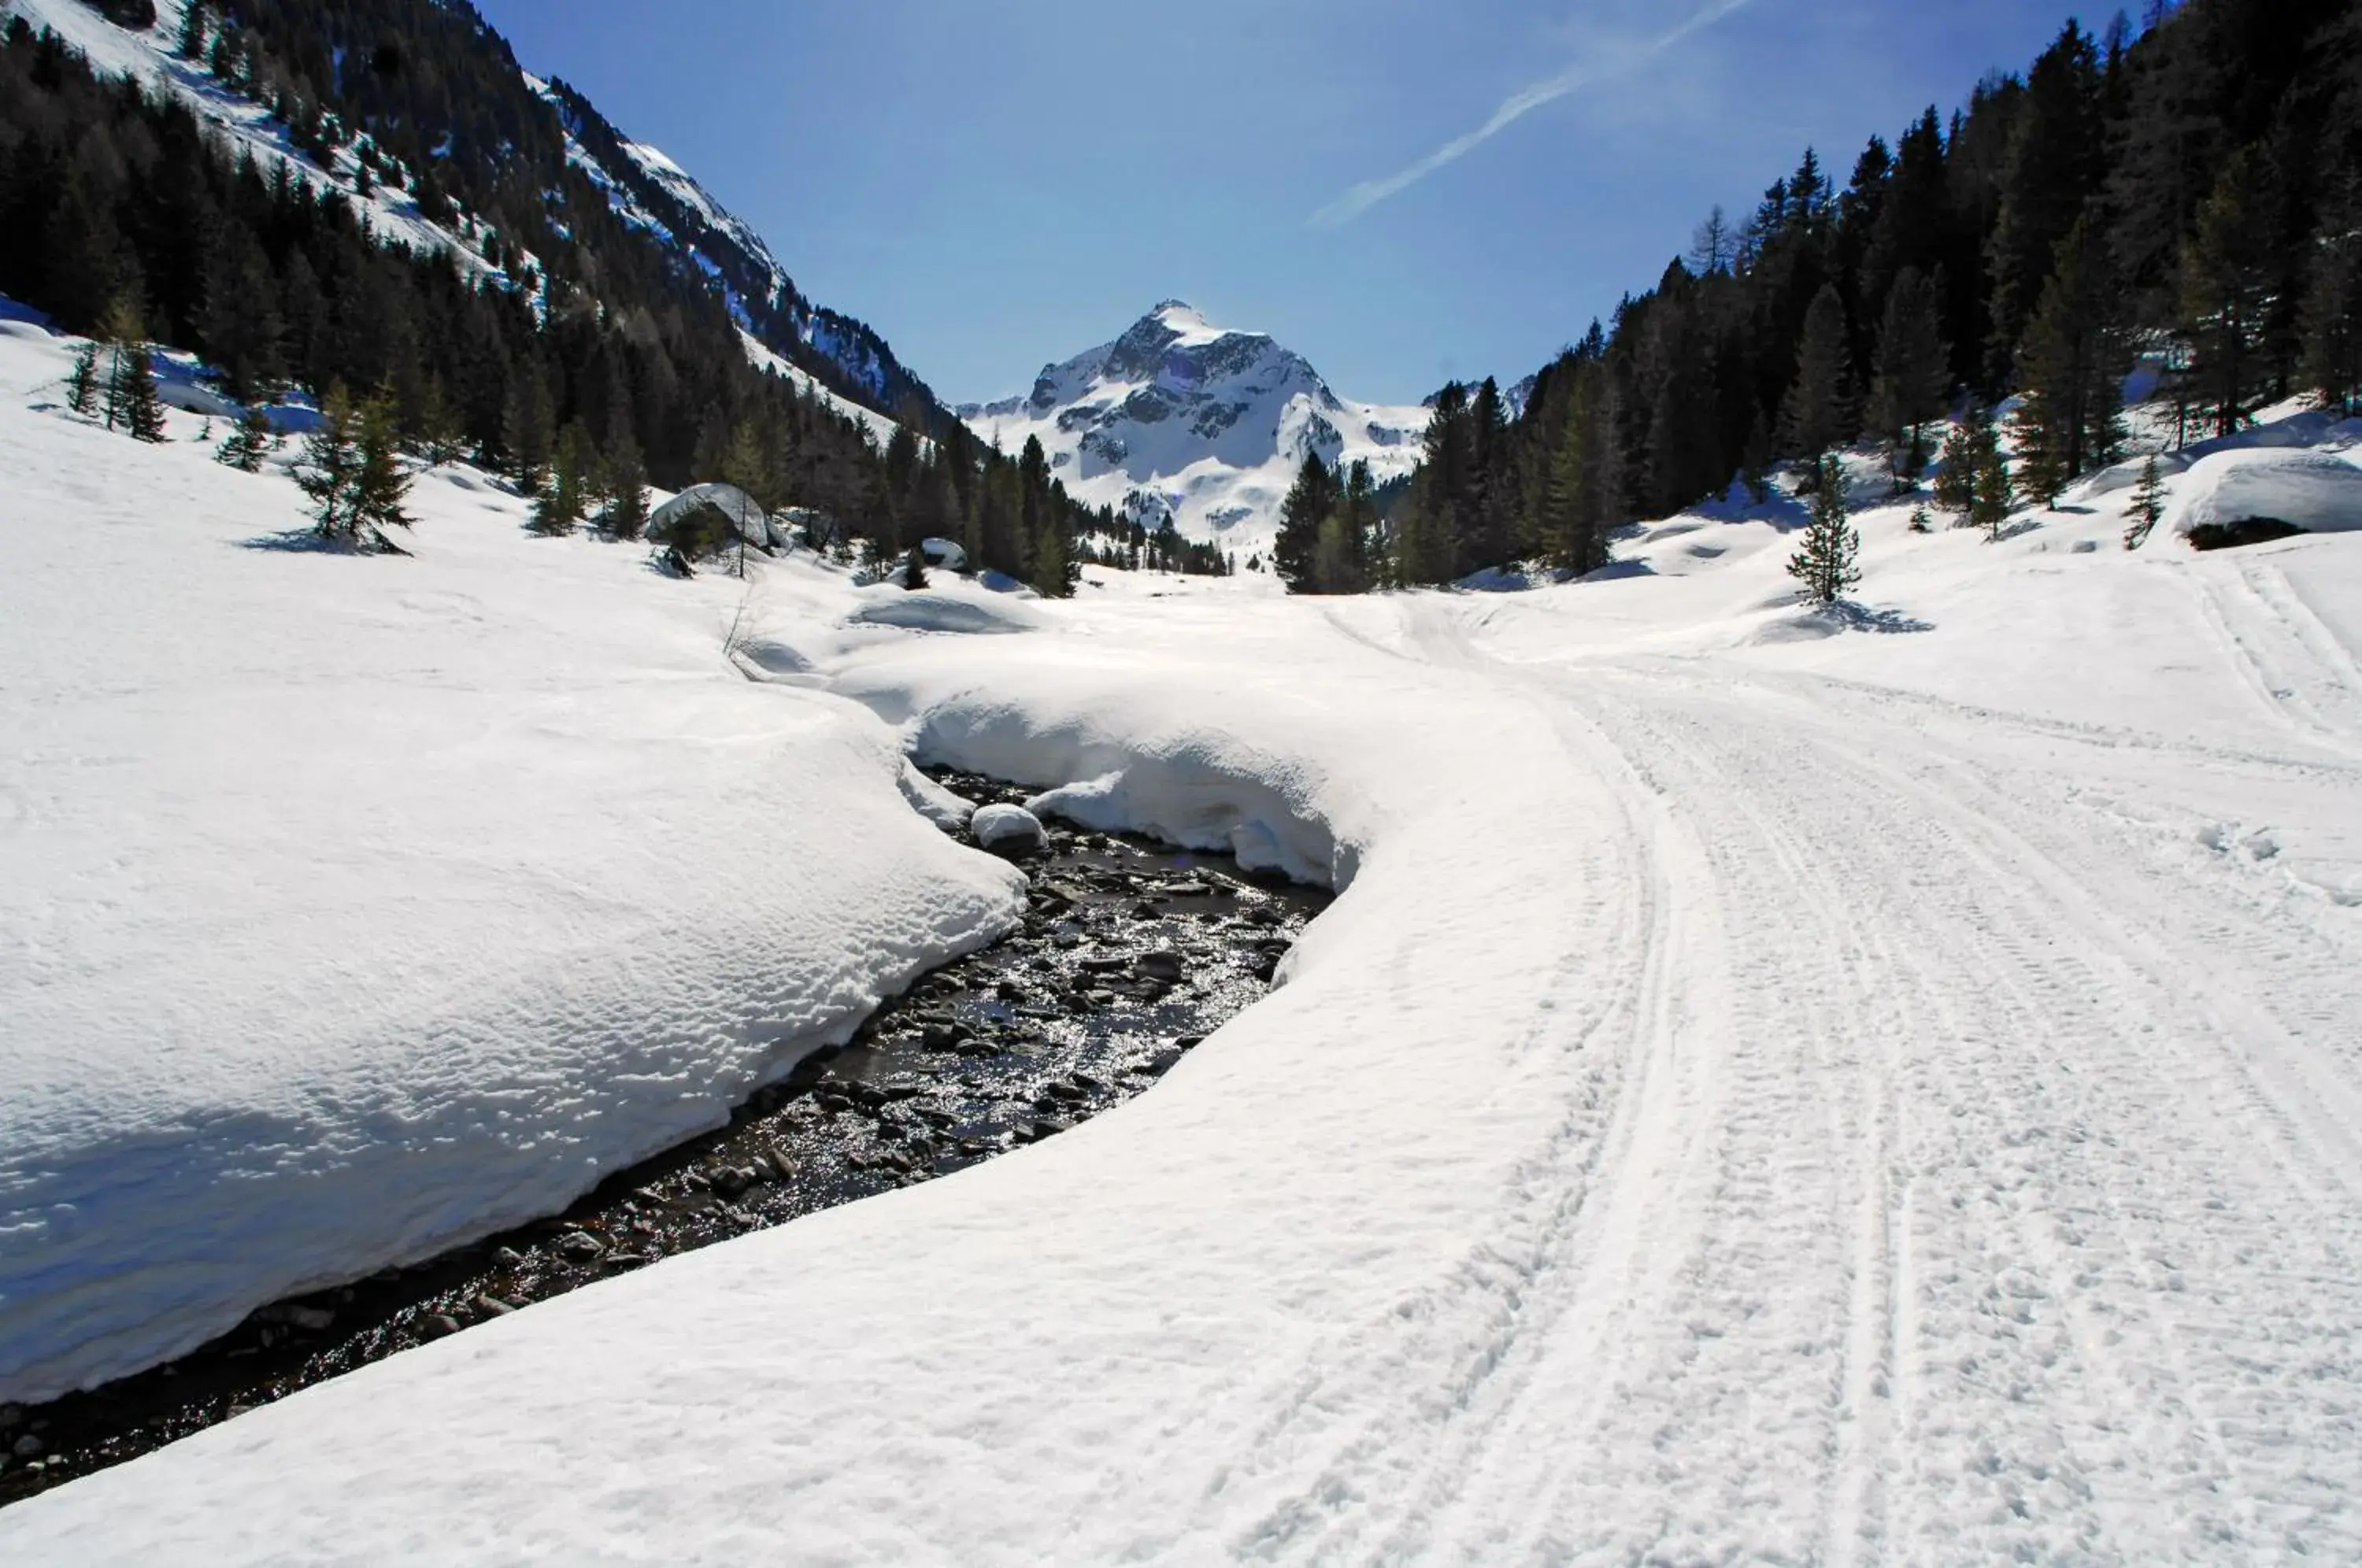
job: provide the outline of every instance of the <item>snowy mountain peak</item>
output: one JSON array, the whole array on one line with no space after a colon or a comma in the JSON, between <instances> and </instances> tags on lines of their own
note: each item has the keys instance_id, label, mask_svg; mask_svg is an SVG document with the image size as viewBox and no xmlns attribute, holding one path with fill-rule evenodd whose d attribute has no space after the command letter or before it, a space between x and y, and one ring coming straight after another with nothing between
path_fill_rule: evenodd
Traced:
<instances>
[{"instance_id":1,"label":"snowy mountain peak","mask_svg":"<svg viewBox=\"0 0 2362 1568\"><path fill-rule=\"evenodd\" d=\"M1153 526L1168 517L1193 538L1218 538L1244 555L1261 548L1275 526L1277 508L1305 456L1316 453L1328 462L1366 460L1380 481L1407 473L1416 463L1428 411L1363 404L1339 397L1307 360L1266 334L1220 326L1183 300L1167 298L1110 341L1041 370L1029 395L959 410L977 434L1010 449L1038 438L1068 491L1089 504L1108 504Z\"/></svg>"}]
</instances>

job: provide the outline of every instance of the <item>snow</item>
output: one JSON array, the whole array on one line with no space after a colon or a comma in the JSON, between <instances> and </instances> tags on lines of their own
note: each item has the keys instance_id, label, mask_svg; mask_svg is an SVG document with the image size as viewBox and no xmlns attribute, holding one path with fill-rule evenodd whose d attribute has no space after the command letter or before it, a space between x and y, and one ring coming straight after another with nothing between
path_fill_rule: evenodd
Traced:
<instances>
[{"instance_id":1,"label":"snow","mask_svg":"<svg viewBox=\"0 0 2362 1568\"><path fill-rule=\"evenodd\" d=\"M2265 448L2219 451L2199 458L2180 484L2154 539L2179 540L2197 527L2260 519L2275 520L2309 532L2362 530L2362 469L2338 457L2315 451Z\"/></svg>"},{"instance_id":2,"label":"snow","mask_svg":"<svg viewBox=\"0 0 2362 1568\"><path fill-rule=\"evenodd\" d=\"M2320 535L2213 554L2125 550L2121 493L2027 516L2002 540L1907 531L1904 504L1860 515L1861 602L1793 637L1794 506L1719 506L1660 521L1591 579L1519 592L1286 599L1264 584L1088 571L1073 602L1024 602L1022 630L947 636L934 611L901 628L886 607L997 602L966 584L904 595L807 560L760 568L756 641L789 681L720 674L715 632L738 586L640 573L628 551L522 539L513 502L437 492L411 562L229 548L283 484L200 472L20 405L39 393L0 337L12 513L1 529L0 1006L42 1009L31 1066L12 1056L0 1149L22 1149L28 1078L123 1158L179 1157L151 1104L265 1105L302 1118L257 1147L370 1159L379 1138L476 1137L441 1101L363 1124L347 1097L454 1066L430 1030L378 1032L451 1000L501 1005L501 1047L464 1061L512 1136L581 1140L635 1083L568 1077L532 1025L595 1021L598 1048L838 966L875 981L880 934L942 927L955 894L982 930L1010 885L905 805L889 730L922 756L1025 780L1033 807L1231 846L1342 893L1280 970L1276 992L1207 1040L1151 1091L1108 1116L948 1178L755 1234L579 1290L306 1391L0 1514L8 1561L2350 1562L2362 1553L2362 537ZM141 1225L221 1226L257 1195L138 1193ZM770 947L770 962L606 981L623 956ZM74 1244L129 1255L175 1232L84 1223ZM663 1056L668 1088L702 1110L703 1074L734 1058ZM369 1209L458 1162L449 1152L382 1173Z\"/></svg>"},{"instance_id":3,"label":"snow","mask_svg":"<svg viewBox=\"0 0 2362 1568\"><path fill-rule=\"evenodd\" d=\"M1365 460L1378 483L1405 475L1416 468L1429 410L1357 403L1336 396L1308 362L1264 335L1220 327L1185 303L1166 300L1113 341L1042 370L1032 395L960 410L977 436L1014 455L1029 438L1040 439L1056 477L1086 505L1109 505L1153 528L1168 514L1186 536L1218 541L1242 558L1268 550L1281 504L1309 451L1333 464Z\"/></svg>"},{"instance_id":4,"label":"snow","mask_svg":"<svg viewBox=\"0 0 2362 1568\"><path fill-rule=\"evenodd\" d=\"M994 804L976 809L967 826L977 844L987 848L1014 846L1031 850L1047 844L1046 832L1041 821L1031 812L1014 805Z\"/></svg>"},{"instance_id":5,"label":"snow","mask_svg":"<svg viewBox=\"0 0 2362 1568\"><path fill-rule=\"evenodd\" d=\"M897 423L878 413L854 403L822 385L814 378L741 328L740 339L751 363L789 381L801 392L813 396L842 416L855 420L880 449L891 439ZM933 441L922 439L922 453L932 453Z\"/></svg>"},{"instance_id":6,"label":"snow","mask_svg":"<svg viewBox=\"0 0 2362 1568\"><path fill-rule=\"evenodd\" d=\"M997 865L955 849L897 797L900 751L884 727L837 700L748 684L723 658L723 631L744 590L716 574L681 584L650 572L644 547L526 536L521 503L457 469L418 481L414 559L366 559L281 547L304 522L292 483L224 469L178 414L172 445L149 448L55 413L67 345L11 336L1 347L0 669L0 1016L8 1020L0 1115L0 1399L41 1398L187 1350L278 1295L413 1258L559 1207L610 1171L706 1127L818 1043L843 1038L885 991L1011 923L1019 883Z\"/></svg>"}]
</instances>

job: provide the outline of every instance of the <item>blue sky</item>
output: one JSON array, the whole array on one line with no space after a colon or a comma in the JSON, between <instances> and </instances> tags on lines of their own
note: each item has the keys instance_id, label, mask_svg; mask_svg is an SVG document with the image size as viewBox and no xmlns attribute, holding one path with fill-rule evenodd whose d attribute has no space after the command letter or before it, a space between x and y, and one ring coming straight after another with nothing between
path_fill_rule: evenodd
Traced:
<instances>
[{"instance_id":1,"label":"blue sky","mask_svg":"<svg viewBox=\"0 0 2362 1568\"><path fill-rule=\"evenodd\" d=\"M808 294L874 325L943 396L960 402L1023 390L1040 366L1109 338L1162 298L1185 297L1222 324L1268 331L1305 354L1341 393L1374 402L1413 402L1450 377L1522 376L1660 271L1715 202L1740 212L1811 143L1842 179L1870 133L1889 137L1929 102L1949 113L1988 67L2021 70L2072 13L2098 31L2113 10L2033 0L1173 0L1157 7L1101 0L669 0L662 6L478 0L528 68L580 87L629 135L660 145L760 232Z\"/></svg>"}]
</instances>

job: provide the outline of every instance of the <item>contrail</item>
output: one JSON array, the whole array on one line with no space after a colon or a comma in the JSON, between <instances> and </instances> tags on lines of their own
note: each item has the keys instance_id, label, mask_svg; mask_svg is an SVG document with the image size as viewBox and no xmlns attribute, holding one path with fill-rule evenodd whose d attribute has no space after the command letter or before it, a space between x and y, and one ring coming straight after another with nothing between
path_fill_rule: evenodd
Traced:
<instances>
[{"instance_id":1,"label":"contrail","mask_svg":"<svg viewBox=\"0 0 2362 1568\"><path fill-rule=\"evenodd\" d=\"M1525 87L1504 101L1480 127L1455 138L1393 175L1359 183L1312 215L1308 221L1313 227L1334 227L1346 223L1419 180L1463 156L1528 114L1584 86L1626 72L1748 6L1752 0L1716 0L1671 31L1627 55L1604 61L1580 63L1553 77Z\"/></svg>"}]
</instances>

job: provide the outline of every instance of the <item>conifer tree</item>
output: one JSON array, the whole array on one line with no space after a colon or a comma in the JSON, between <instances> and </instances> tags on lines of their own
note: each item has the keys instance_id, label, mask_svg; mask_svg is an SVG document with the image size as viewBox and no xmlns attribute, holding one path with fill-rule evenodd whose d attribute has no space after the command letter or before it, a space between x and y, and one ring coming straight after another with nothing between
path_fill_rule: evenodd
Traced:
<instances>
[{"instance_id":1,"label":"conifer tree","mask_svg":"<svg viewBox=\"0 0 2362 1568\"><path fill-rule=\"evenodd\" d=\"M99 348L95 342L87 342L77 352L67 382L69 406L74 414L86 417L94 416L98 408L100 381L97 366Z\"/></svg>"},{"instance_id":2,"label":"conifer tree","mask_svg":"<svg viewBox=\"0 0 2362 1568\"><path fill-rule=\"evenodd\" d=\"M413 426L414 434L413 447L429 467L438 467L457 461L465 448L458 419L440 377L430 375L424 384Z\"/></svg>"},{"instance_id":3,"label":"conifer tree","mask_svg":"<svg viewBox=\"0 0 2362 1568\"><path fill-rule=\"evenodd\" d=\"M1792 452L1818 453L1842 441L1849 434L1845 308L1834 284L1825 284L1813 300L1806 315L1796 370L1783 408L1782 441Z\"/></svg>"},{"instance_id":4,"label":"conifer tree","mask_svg":"<svg viewBox=\"0 0 2362 1568\"><path fill-rule=\"evenodd\" d=\"M922 590L929 586L927 565L923 550L918 544L910 547L904 560L902 586L906 591Z\"/></svg>"},{"instance_id":5,"label":"conifer tree","mask_svg":"<svg viewBox=\"0 0 2362 1568\"><path fill-rule=\"evenodd\" d=\"M1940 451L1940 465L1934 489L1936 506L1954 515L1954 526L1968 525L1974 509L1979 447L1979 418L1957 421L1948 427Z\"/></svg>"},{"instance_id":6,"label":"conifer tree","mask_svg":"<svg viewBox=\"0 0 2362 1568\"><path fill-rule=\"evenodd\" d=\"M508 458L508 472L523 494L536 495L543 487L551 456L555 418L548 387L537 367L526 365L511 377L502 418L501 444Z\"/></svg>"},{"instance_id":7,"label":"conifer tree","mask_svg":"<svg viewBox=\"0 0 2362 1568\"><path fill-rule=\"evenodd\" d=\"M1950 349L1941 337L1939 281L1924 277L1916 269L1906 267L1897 277L1888 297L1877 354L1871 398L1871 417L1878 434L1890 443L1890 467L1897 494L1908 488L1926 466L1925 427L1942 414L1950 387Z\"/></svg>"},{"instance_id":8,"label":"conifer tree","mask_svg":"<svg viewBox=\"0 0 2362 1568\"><path fill-rule=\"evenodd\" d=\"M2157 458L2153 453L2144 462L2140 477L2128 503L2126 516L2130 520L2123 539L2127 550L2139 547L2163 515L2165 508L2165 490Z\"/></svg>"},{"instance_id":9,"label":"conifer tree","mask_svg":"<svg viewBox=\"0 0 2362 1568\"><path fill-rule=\"evenodd\" d=\"M358 416L348 509L353 540L374 549L397 551L385 529L397 526L407 529L413 525L404 506L411 480L400 461L398 417L392 396L381 389L362 404Z\"/></svg>"},{"instance_id":10,"label":"conifer tree","mask_svg":"<svg viewBox=\"0 0 2362 1568\"><path fill-rule=\"evenodd\" d=\"M2315 245L2301 320L2303 368L2307 381L2326 407L2350 414L2362 404L2362 202L2348 199L2324 221L2323 233Z\"/></svg>"},{"instance_id":11,"label":"conifer tree","mask_svg":"<svg viewBox=\"0 0 2362 1568\"><path fill-rule=\"evenodd\" d=\"M230 435L223 442L217 451L216 459L225 465L245 472L257 472L274 438L267 412L259 402L247 406Z\"/></svg>"},{"instance_id":12,"label":"conifer tree","mask_svg":"<svg viewBox=\"0 0 2362 1568\"><path fill-rule=\"evenodd\" d=\"M533 502L530 525L535 532L550 537L571 534L588 512L588 473L592 458L586 436L579 424L569 424L556 443L551 467Z\"/></svg>"},{"instance_id":13,"label":"conifer tree","mask_svg":"<svg viewBox=\"0 0 2362 1568\"><path fill-rule=\"evenodd\" d=\"M1282 506L1273 549L1274 569L1291 592L1319 592L1315 565L1322 525L1334 508L1340 493L1336 475L1315 453L1307 453Z\"/></svg>"},{"instance_id":14,"label":"conifer tree","mask_svg":"<svg viewBox=\"0 0 2362 1568\"><path fill-rule=\"evenodd\" d=\"M2073 478L2112 459L2122 440L2121 379L2128 359L2115 326L2115 290L2091 222L2080 219L2058 246L2055 268L2029 326L2019 362L2025 390L2014 422L2029 491L2048 506Z\"/></svg>"},{"instance_id":15,"label":"conifer tree","mask_svg":"<svg viewBox=\"0 0 2362 1568\"><path fill-rule=\"evenodd\" d=\"M2213 409L2217 436L2233 435L2246 418L2246 393L2256 381L2269 304L2269 276L2265 229L2253 210L2252 189L2258 178L2255 157L2244 151L2225 164L2197 215L2195 229L2183 248L2180 282L2181 328L2194 348L2191 375L2202 403Z\"/></svg>"},{"instance_id":16,"label":"conifer tree","mask_svg":"<svg viewBox=\"0 0 2362 1568\"><path fill-rule=\"evenodd\" d=\"M1788 566L1789 574L1801 583L1806 599L1821 606L1832 605L1861 580L1858 565L1859 534L1849 520L1844 499L1842 469L1835 454L1826 454L1817 460L1810 521Z\"/></svg>"},{"instance_id":17,"label":"conifer tree","mask_svg":"<svg viewBox=\"0 0 2362 1568\"><path fill-rule=\"evenodd\" d=\"M1968 521L1985 531L1989 541L1998 541L2002 529L2017 502L2012 479L1999 445L1996 430L1989 418L1980 421L1976 433L1972 496Z\"/></svg>"},{"instance_id":18,"label":"conifer tree","mask_svg":"<svg viewBox=\"0 0 2362 1568\"><path fill-rule=\"evenodd\" d=\"M189 0L174 51L182 60L194 61L204 58L206 48L208 0Z\"/></svg>"},{"instance_id":19,"label":"conifer tree","mask_svg":"<svg viewBox=\"0 0 2362 1568\"><path fill-rule=\"evenodd\" d=\"M299 488L311 500L316 530L324 538L349 540L353 536L353 482L359 471L359 455L353 433L354 417L349 395L342 382L336 382L320 401L318 422L305 436L295 477Z\"/></svg>"},{"instance_id":20,"label":"conifer tree","mask_svg":"<svg viewBox=\"0 0 2362 1568\"><path fill-rule=\"evenodd\" d=\"M602 485L607 500L600 519L601 527L613 539L635 540L646 528L649 514L646 468L637 442L626 433L613 443L606 458Z\"/></svg>"}]
</instances>

